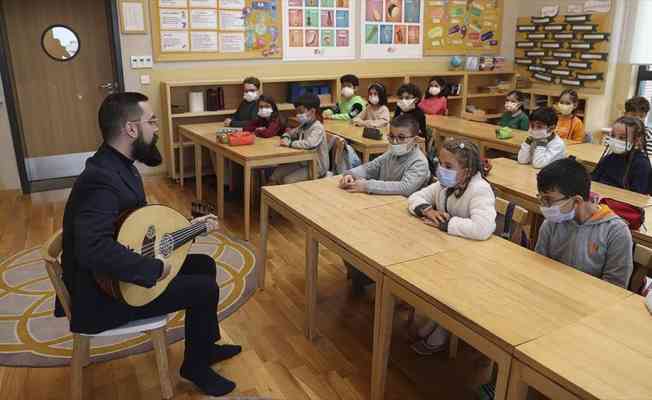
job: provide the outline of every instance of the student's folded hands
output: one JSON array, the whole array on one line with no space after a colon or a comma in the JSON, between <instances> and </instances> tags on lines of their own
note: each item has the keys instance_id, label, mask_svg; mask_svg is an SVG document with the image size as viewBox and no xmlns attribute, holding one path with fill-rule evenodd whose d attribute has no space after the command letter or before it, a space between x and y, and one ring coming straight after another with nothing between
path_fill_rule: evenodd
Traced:
<instances>
[{"instance_id":1,"label":"student's folded hands","mask_svg":"<svg viewBox=\"0 0 652 400\"><path fill-rule=\"evenodd\" d=\"M340 179L339 186L340 188L345 189L355 182L355 177L351 175L345 175Z\"/></svg>"},{"instance_id":2,"label":"student's folded hands","mask_svg":"<svg viewBox=\"0 0 652 400\"><path fill-rule=\"evenodd\" d=\"M451 217L449 214L431 209L429 209L423 213L422 221L428 225L433 226L442 230L447 231L448 220L449 221Z\"/></svg>"},{"instance_id":3,"label":"student's folded hands","mask_svg":"<svg viewBox=\"0 0 652 400\"><path fill-rule=\"evenodd\" d=\"M353 193L367 193L367 183L365 179L356 179L349 175L342 178L339 186L348 192ZM354 180L352 182L348 183L344 180L348 177Z\"/></svg>"}]
</instances>

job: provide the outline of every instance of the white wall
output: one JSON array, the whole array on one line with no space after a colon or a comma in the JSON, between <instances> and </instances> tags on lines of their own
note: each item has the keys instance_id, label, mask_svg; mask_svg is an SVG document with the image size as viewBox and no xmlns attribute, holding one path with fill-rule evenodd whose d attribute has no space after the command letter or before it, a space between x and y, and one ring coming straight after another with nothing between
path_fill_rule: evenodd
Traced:
<instances>
[{"instance_id":1,"label":"white wall","mask_svg":"<svg viewBox=\"0 0 652 400\"><path fill-rule=\"evenodd\" d=\"M126 91L140 91L146 94L153 88L140 85L140 76L149 72L146 70L132 70L129 64L130 56L135 55L145 55L152 54L151 35L121 35L121 42L125 84ZM6 122L6 110L0 106L0 168L0 189L20 188L10 132ZM519 5L530 0L504 0L501 55L505 56L509 61L513 61L516 19L519 12ZM159 63L155 64L153 70L167 70L197 68L218 68L237 67L242 61L214 61L210 62L193 62ZM246 63L257 63L262 69L267 64L279 64L279 60L253 60ZM148 174L163 173L162 167L152 169L142 166L143 173ZM448 61L449 57L430 57L433 63L444 63ZM148 0L145 0L146 12L149 13ZM359 43L359 33L355 43ZM358 7L361 7L361 2L357 1ZM356 13L360 16L360 10Z\"/></svg>"}]
</instances>

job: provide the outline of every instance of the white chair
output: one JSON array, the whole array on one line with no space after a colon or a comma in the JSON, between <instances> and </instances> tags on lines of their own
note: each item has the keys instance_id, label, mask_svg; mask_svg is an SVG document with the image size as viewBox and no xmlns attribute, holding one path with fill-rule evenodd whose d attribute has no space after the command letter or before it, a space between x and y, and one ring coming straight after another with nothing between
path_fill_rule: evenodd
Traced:
<instances>
[{"instance_id":1,"label":"white chair","mask_svg":"<svg viewBox=\"0 0 652 400\"><path fill-rule=\"evenodd\" d=\"M71 366L71 399L78 400L83 399L83 368L89 364L90 341L93 337L125 335L125 334L146 333L150 336L154 349L163 399L172 399L173 391L168 369L167 343L166 339L167 315L156 317L134 321L114 329L95 334L87 334L73 333L73 352ZM61 229L46 242L42 250L42 255L46 263L46 269L52 284L69 321L71 317L70 295L62 279L63 270L59 260L62 249L63 235Z\"/></svg>"}]
</instances>

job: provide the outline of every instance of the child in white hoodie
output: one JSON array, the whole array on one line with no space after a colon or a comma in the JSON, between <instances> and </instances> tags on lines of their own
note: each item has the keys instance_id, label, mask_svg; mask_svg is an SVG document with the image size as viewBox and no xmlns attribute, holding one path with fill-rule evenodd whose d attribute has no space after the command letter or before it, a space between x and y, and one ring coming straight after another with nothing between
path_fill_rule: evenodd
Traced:
<instances>
[{"instance_id":1,"label":"child in white hoodie","mask_svg":"<svg viewBox=\"0 0 652 400\"><path fill-rule=\"evenodd\" d=\"M486 240L495 232L496 224L495 196L491 187L484 178L479 148L467 139L448 139L443 145L439 154L439 165L437 169L437 182L415 193L408 198L409 210L413 215L421 218L424 222L452 235L474 240ZM430 355L444 349L449 333L432 321L419 330L420 341L411 346L417 353L423 355Z\"/></svg>"},{"instance_id":2,"label":"child in white hoodie","mask_svg":"<svg viewBox=\"0 0 652 400\"><path fill-rule=\"evenodd\" d=\"M555 161L565 157L565 143L555 132L558 119L555 110L549 107L542 107L537 109L530 115L529 122L529 137L521 145L518 155L518 162L522 164L531 164L535 168L540 169Z\"/></svg>"}]
</instances>

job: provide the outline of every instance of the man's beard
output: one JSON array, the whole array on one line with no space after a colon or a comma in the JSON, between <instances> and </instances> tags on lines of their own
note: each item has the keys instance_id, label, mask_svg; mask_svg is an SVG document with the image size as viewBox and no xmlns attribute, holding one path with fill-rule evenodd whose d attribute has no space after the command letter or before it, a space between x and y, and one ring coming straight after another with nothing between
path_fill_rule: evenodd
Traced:
<instances>
[{"instance_id":1,"label":"man's beard","mask_svg":"<svg viewBox=\"0 0 652 400\"><path fill-rule=\"evenodd\" d=\"M139 133L137 138L133 145L132 155L134 159L148 166L153 167L159 166L162 162L162 156L156 145L158 138L158 134L153 135L151 143L147 144L144 139L142 130L139 127Z\"/></svg>"}]
</instances>

